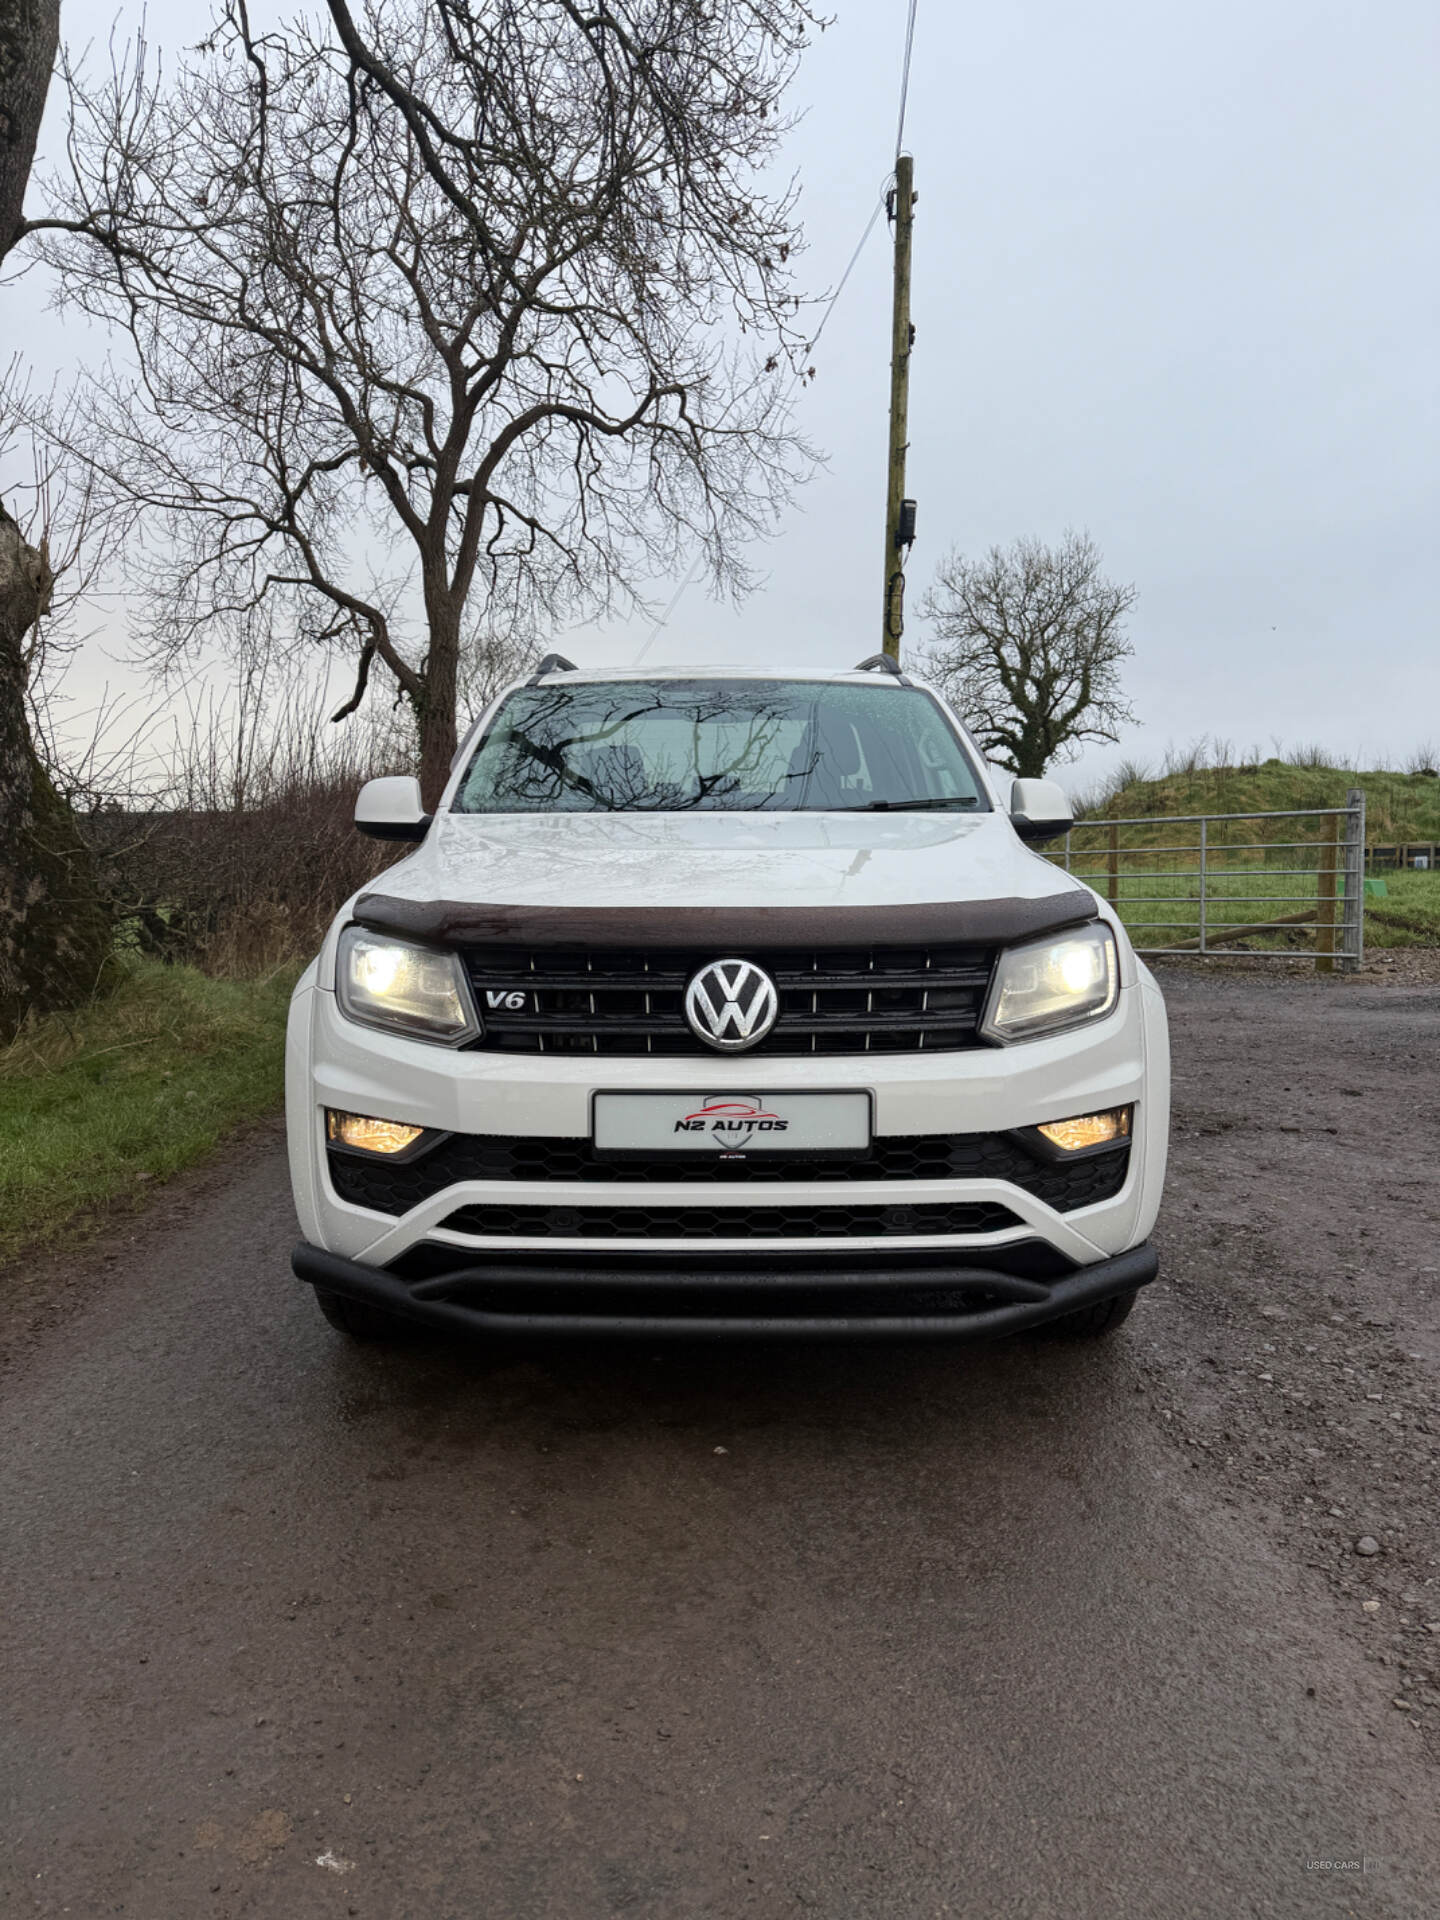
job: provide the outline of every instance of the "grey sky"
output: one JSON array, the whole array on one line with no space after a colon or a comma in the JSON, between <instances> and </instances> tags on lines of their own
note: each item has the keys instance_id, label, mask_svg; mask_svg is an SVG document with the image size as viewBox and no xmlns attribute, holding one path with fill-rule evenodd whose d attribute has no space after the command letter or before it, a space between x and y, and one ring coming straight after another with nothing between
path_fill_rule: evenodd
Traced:
<instances>
[{"instance_id":1,"label":"grey sky","mask_svg":"<svg viewBox=\"0 0 1440 1920\"><path fill-rule=\"evenodd\" d=\"M1440 733L1440 661L1436 617L1436 13L1420 0L1341 5L1305 0L1214 0L1201 10L1102 0L1082 10L1051 0L972 8L921 0L907 134L917 176L910 480L921 527L909 570L912 608L943 550L1088 527L1113 574L1138 584L1129 686L1142 723L1121 745L1144 758L1204 732L1248 743L1315 738L1350 752L1396 754ZM769 582L737 615L692 587L649 659L849 663L878 644L889 295L888 241L882 222L828 326L800 423L830 457L761 557ZM790 150L803 184L811 285L837 277L891 164L905 0L833 0L839 17L808 57L796 98L808 111ZM5 334L48 366L85 344L55 336L34 281L5 293ZM576 658L628 664L650 631L641 623L560 637ZM149 37L164 46L197 35L197 11L151 0ZM71 42L107 33L113 7L65 0L64 27ZM1073 770L1081 779L1117 757L1102 752ZM112 672L95 651L80 681Z\"/></svg>"}]
</instances>

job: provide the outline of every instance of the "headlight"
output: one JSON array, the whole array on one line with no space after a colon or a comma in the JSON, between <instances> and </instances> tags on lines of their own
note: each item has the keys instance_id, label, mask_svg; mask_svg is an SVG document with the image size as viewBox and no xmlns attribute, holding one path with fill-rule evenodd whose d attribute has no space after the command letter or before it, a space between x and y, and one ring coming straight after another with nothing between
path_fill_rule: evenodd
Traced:
<instances>
[{"instance_id":1,"label":"headlight","mask_svg":"<svg viewBox=\"0 0 1440 1920\"><path fill-rule=\"evenodd\" d=\"M341 933L337 959L337 994L342 1010L351 1020L453 1047L480 1034L480 1025L473 1011L468 987L457 954L423 947L351 926Z\"/></svg>"},{"instance_id":2,"label":"headlight","mask_svg":"<svg viewBox=\"0 0 1440 1920\"><path fill-rule=\"evenodd\" d=\"M1006 1043L1052 1033L1097 1020L1112 1011L1118 998L1118 965L1114 936L1104 923L1094 923L1083 928L1007 950L1000 957L979 1031L982 1038Z\"/></svg>"}]
</instances>

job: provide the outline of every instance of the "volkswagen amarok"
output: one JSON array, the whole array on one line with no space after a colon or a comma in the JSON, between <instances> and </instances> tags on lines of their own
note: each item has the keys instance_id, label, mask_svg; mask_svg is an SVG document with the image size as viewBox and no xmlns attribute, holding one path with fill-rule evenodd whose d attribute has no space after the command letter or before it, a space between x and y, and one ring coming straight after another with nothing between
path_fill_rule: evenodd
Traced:
<instances>
[{"instance_id":1,"label":"volkswagen amarok","mask_svg":"<svg viewBox=\"0 0 1440 1920\"><path fill-rule=\"evenodd\" d=\"M1113 1329L1157 1268L1149 1243L1166 1161L1169 1078L1164 1002L1110 905L1037 849L1070 823L1059 787L997 774L945 702L879 657L850 672L759 670L578 671L556 656L493 702L463 742L432 818L411 778L370 781L356 805L360 828L417 847L344 905L294 994L287 1044L288 1151L303 1238L293 1263L333 1325L365 1339L420 1321L442 1330L941 1337L1002 1333L1053 1320L1080 1334Z\"/></svg>"}]
</instances>

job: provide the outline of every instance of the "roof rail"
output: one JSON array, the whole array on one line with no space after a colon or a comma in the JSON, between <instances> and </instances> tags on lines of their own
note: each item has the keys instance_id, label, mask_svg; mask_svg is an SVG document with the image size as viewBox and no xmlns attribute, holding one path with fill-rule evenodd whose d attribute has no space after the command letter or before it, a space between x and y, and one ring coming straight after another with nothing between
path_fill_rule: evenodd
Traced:
<instances>
[{"instance_id":1,"label":"roof rail","mask_svg":"<svg viewBox=\"0 0 1440 1920\"><path fill-rule=\"evenodd\" d=\"M537 685L543 677L552 672L575 672L580 670L575 663L559 653L553 652L544 656L534 671L527 684L531 686Z\"/></svg>"},{"instance_id":2,"label":"roof rail","mask_svg":"<svg viewBox=\"0 0 1440 1920\"><path fill-rule=\"evenodd\" d=\"M894 658L883 652L870 656L858 663L852 671L880 671L892 675L907 685L911 684L908 677Z\"/></svg>"}]
</instances>

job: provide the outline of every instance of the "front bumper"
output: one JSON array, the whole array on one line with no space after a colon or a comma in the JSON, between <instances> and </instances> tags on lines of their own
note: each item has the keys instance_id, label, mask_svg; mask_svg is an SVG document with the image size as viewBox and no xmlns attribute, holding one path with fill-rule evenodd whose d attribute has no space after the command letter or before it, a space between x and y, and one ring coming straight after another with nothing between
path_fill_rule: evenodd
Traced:
<instances>
[{"instance_id":1,"label":"front bumper","mask_svg":"<svg viewBox=\"0 0 1440 1920\"><path fill-rule=\"evenodd\" d=\"M354 1261L302 1241L291 1258L296 1275L321 1289L439 1330L465 1333L712 1338L892 1339L990 1337L1018 1332L1147 1284L1157 1275L1157 1256L1147 1242L1116 1256L1043 1279L977 1266L846 1261L820 1272L795 1265L687 1268L682 1274L666 1263L536 1268L493 1258L467 1261L453 1248L457 1264L416 1279Z\"/></svg>"},{"instance_id":2,"label":"front bumper","mask_svg":"<svg viewBox=\"0 0 1440 1920\"><path fill-rule=\"evenodd\" d=\"M1137 1121L1124 1186L1097 1203L1060 1208L1004 1178L891 1178L827 1184L796 1167L794 1181L715 1188L667 1182L602 1188L581 1178L467 1178L392 1212L343 1198L327 1170L325 1107L384 1116L462 1135L586 1142L596 1088L674 1089L677 1061L449 1052L345 1022L312 969L295 993L287 1046L287 1100L293 1188L303 1241L295 1270L320 1286L441 1327L584 1330L916 1335L1011 1332L1145 1283L1155 1270L1147 1244L1164 1180L1169 1099L1168 1050L1160 991L1142 968L1113 1016L1092 1028L1011 1048L928 1054L687 1063L681 1070L706 1092L869 1089L877 1138L1023 1128L1043 1120L1133 1102ZM1006 1225L948 1230L856 1225L722 1239L683 1213L744 1200L757 1210L822 1209L844 1201L870 1218L891 1208L923 1211L950 1204L1002 1211ZM532 1234L533 1208L587 1209L598 1204L652 1208L666 1221L637 1235ZM501 1209L515 1216L502 1230L492 1224ZM1044 1255L1040 1267L1025 1264L1027 1248Z\"/></svg>"}]
</instances>

